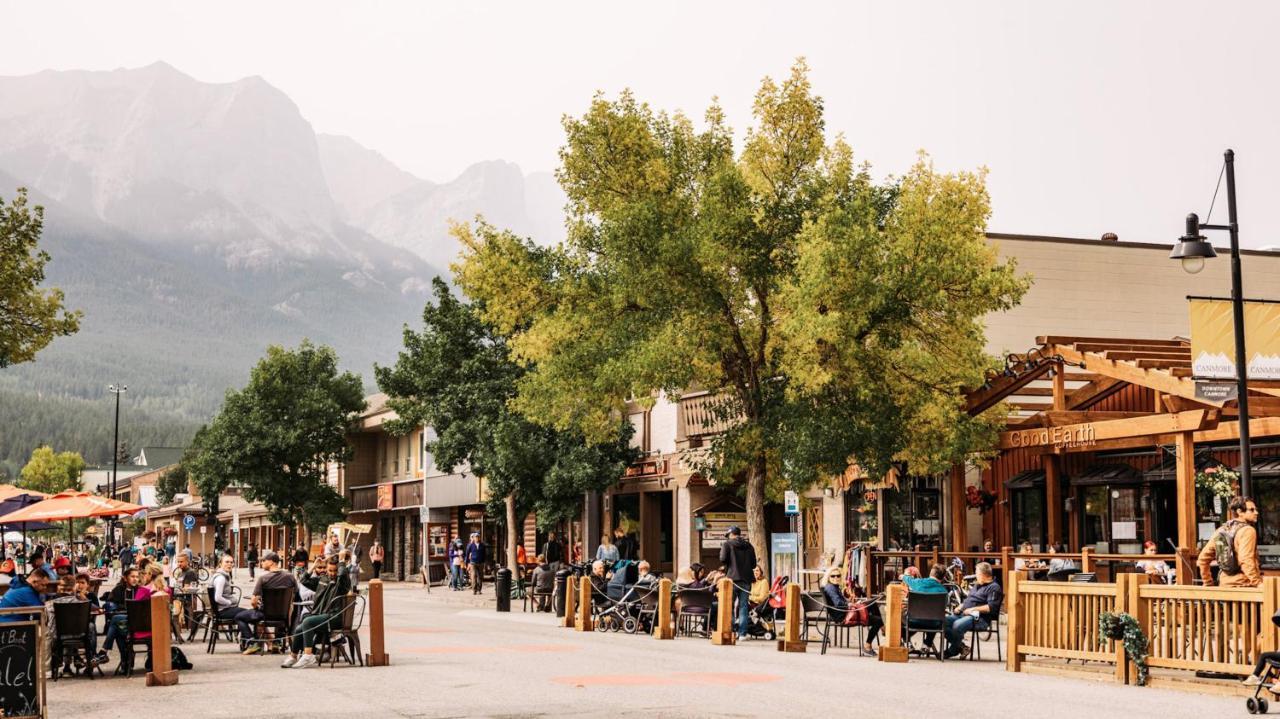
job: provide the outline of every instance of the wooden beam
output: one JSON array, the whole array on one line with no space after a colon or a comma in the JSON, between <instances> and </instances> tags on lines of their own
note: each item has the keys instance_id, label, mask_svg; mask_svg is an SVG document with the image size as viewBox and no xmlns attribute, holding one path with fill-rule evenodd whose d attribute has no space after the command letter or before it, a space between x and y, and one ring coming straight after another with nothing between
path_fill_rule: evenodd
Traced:
<instances>
[{"instance_id":1,"label":"wooden beam","mask_svg":"<svg viewBox=\"0 0 1280 719\"><path fill-rule=\"evenodd\" d=\"M1066 408L1071 409L1083 407L1100 401L1120 390L1126 383L1119 380L1104 377L1074 391L1067 397Z\"/></svg>"},{"instance_id":2,"label":"wooden beam","mask_svg":"<svg viewBox=\"0 0 1280 719\"><path fill-rule=\"evenodd\" d=\"M1189 346L1172 347L1168 345L1151 344L1146 342L1138 342L1110 342L1088 343L1077 342L1072 345L1077 351L1086 352L1101 352L1110 350L1139 352L1144 351L1165 352L1176 351L1184 348L1189 352Z\"/></svg>"},{"instance_id":3,"label":"wooden beam","mask_svg":"<svg viewBox=\"0 0 1280 719\"><path fill-rule=\"evenodd\" d=\"M1043 397L1052 396L1053 391L1052 387L1024 387L1011 394L1014 396L1028 396Z\"/></svg>"},{"instance_id":4,"label":"wooden beam","mask_svg":"<svg viewBox=\"0 0 1280 719\"><path fill-rule=\"evenodd\" d=\"M1036 343L1043 345L1069 345L1077 343L1114 344L1135 344L1165 347L1184 347L1189 345L1180 340L1141 339L1123 338L1112 338L1050 335L1051 336L1037 336Z\"/></svg>"},{"instance_id":5,"label":"wooden beam","mask_svg":"<svg viewBox=\"0 0 1280 719\"><path fill-rule=\"evenodd\" d=\"M1116 379L1146 387L1171 395L1196 399L1194 382L1184 378L1177 378L1166 372L1147 370L1129 364L1112 361L1094 353L1081 353L1060 344L1049 348L1049 354L1060 354L1067 360L1085 364L1089 370ZM1215 406L1221 407L1222 402L1210 402Z\"/></svg>"},{"instance_id":6,"label":"wooden beam","mask_svg":"<svg viewBox=\"0 0 1280 719\"><path fill-rule=\"evenodd\" d=\"M1179 549L1186 548L1194 549L1198 547L1195 505L1196 498L1194 449L1195 441L1194 434L1189 431L1178 434L1176 444L1176 495L1177 505L1176 514L1178 522L1177 534Z\"/></svg>"},{"instance_id":7,"label":"wooden beam","mask_svg":"<svg viewBox=\"0 0 1280 719\"><path fill-rule=\"evenodd\" d=\"M952 552L964 552L967 548L967 525L968 513L965 501L965 470L963 464L954 464L951 469L949 479L950 514L952 527L951 548Z\"/></svg>"},{"instance_id":8,"label":"wooden beam","mask_svg":"<svg viewBox=\"0 0 1280 719\"><path fill-rule=\"evenodd\" d=\"M1047 403L1012 401L1009 404L1016 409L1025 411L1036 412L1040 412L1052 409L1052 403Z\"/></svg>"},{"instance_id":9,"label":"wooden beam","mask_svg":"<svg viewBox=\"0 0 1280 719\"><path fill-rule=\"evenodd\" d=\"M1064 376L1067 382L1092 382L1102 378L1102 376L1091 372L1075 372L1067 371Z\"/></svg>"},{"instance_id":10,"label":"wooden beam","mask_svg":"<svg viewBox=\"0 0 1280 719\"><path fill-rule=\"evenodd\" d=\"M1119 361L1153 360L1190 361L1191 357L1190 351L1182 352L1153 352L1139 351L1135 352L1125 351L1106 350L1101 352L1106 358Z\"/></svg>"},{"instance_id":11,"label":"wooden beam","mask_svg":"<svg viewBox=\"0 0 1280 719\"><path fill-rule=\"evenodd\" d=\"M980 389L969 392L966 398L965 411L971 415L977 415L993 406L1023 387L1038 379L1050 369L1052 363L1046 363L1026 373L1013 377L999 376L992 382L990 387L984 390Z\"/></svg>"},{"instance_id":12,"label":"wooden beam","mask_svg":"<svg viewBox=\"0 0 1280 719\"><path fill-rule=\"evenodd\" d=\"M1280 416L1280 397L1249 396L1249 412L1251 417L1257 417ZM1238 400L1229 403L1224 410L1225 415L1239 417Z\"/></svg>"},{"instance_id":13,"label":"wooden beam","mask_svg":"<svg viewBox=\"0 0 1280 719\"><path fill-rule=\"evenodd\" d=\"M1183 397L1173 396L1161 396L1162 402L1166 409L1171 412L1180 412L1195 409L1204 409L1210 406L1201 402Z\"/></svg>"},{"instance_id":14,"label":"wooden beam","mask_svg":"<svg viewBox=\"0 0 1280 719\"><path fill-rule=\"evenodd\" d=\"M1230 422L1222 422L1214 428L1206 428L1196 432L1194 438L1195 442L1209 442L1239 439L1239 420ZM1280 436L1280 418L1274 417L1268 417L1259 419L1252 419L1249 424L1251 437Z\"/></svg>"},{"instance_id":15,"label":"wooden beam","mask_svg":"<svg viewBox=\"0 0 1280 719\"><path fill-rule=\"evenodd\" d=\"M1162 359L1137 359L1132 362L1138 367L1144 369L1192 369L1192 361L1189 359L1184 360Z\"/></svg>"},{"instance_id":16,"label":"wooden beam","mask_svg":"<svg viewBox=\"0 0 1280 719\"><path fill-rule=\"evenodd\" d=\"M1013 430L1000 433L999 449L1042 446L1087 447L1103 440L1211 429L1216 426L1218 416L1215 410L1194 410L1186 412L1154 415L1124 419L1068 425L1053 428Z\"/></svg>"},{"instance_id":17,"label":"wooden beam","mask_svg":"<svg viewBox=\"0 0 1280 719\"><path fill-rule=\"evenodd\" d=\"M1047 537L1050 544L1055 545L1062 542L1061 512L1062 502L1060 463L1059 457L1053 456L1042 456L1041 461L1045 476L1045 480L1047 527Z\"/></svg>"},{"instance_id":18,"label":"wooden beam","mask_svg":"<svg viewBox=\"0 0 1280 719\"><path fill-rule=\"evenodd\" d=\"M1153 416L1153 412L1125 411L1068 410L1049 410L1041 414L1044 419L1044 426L1050 427L1066 425Z\"/></svg>"},{"instance_id":19,"label":"wooden beam","mask_svg":"<svg viewBox=\"0 0 1280 719\"><path fill-rule=\"evenodd\" d=\"M1067 409L1066 400L1065 379L1062 372L1062 367L1061 363L1056 363L1056 370L1052 379L1051 395L1053 399L1053 410L1063 410Z\"/></svg>"}]
</instances>

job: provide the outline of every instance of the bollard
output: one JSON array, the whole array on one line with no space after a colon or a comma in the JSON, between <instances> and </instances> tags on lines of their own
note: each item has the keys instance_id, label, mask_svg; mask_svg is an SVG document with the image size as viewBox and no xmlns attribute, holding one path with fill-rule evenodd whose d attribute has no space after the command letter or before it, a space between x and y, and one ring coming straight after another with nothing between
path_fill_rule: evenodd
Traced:
<instances>
[{"instance_id":1,"label":"bollard","mask_svg":"<svg viewBox=\"0 0 1280 719\"><path fill-rule=\"evenodd\" d=\"M653 634L656 639L663 640L670 640L674 638L674 632L671 599L672 595L672 583L670 579L664 578L659 581L658 588L658 601Z\"/></svg>"},{"instance_id":2,"label":"bollard","mask_svg":"<svg viewBox=\"0 0 1280 719\"><path fill-rule=\"evenodd\" d=\"M575 631L588 632L594 629L591 612L592 606L592 589L589 576L582 576L579 583L579 599L575 624Z\"/></svg>"},{"instance_id":3,"label":"bollard","mask_svg":"<svg viewBox=\"0 0 1280 719\"><path fill-rule=\"evenodd\" d=\"M789 583L786 588L785 613L783 636L778 641L778 650L783 652L804 653L807 648L806 640L801 635L801 622L803 611L801 600L801 589L798 583Z\"/></svg>"},{"instance_id":4,"label":"bollard","mask_svg":"<svg viewBox=\"0 0 1280 719\"><path fill-rule=\"evenodd\" d=\"M900 583L890 584L886 589L887 599L885 622L886 643L882 643L879 648L878 661L900 663L908 661L908 649L902 645L902 627L905 591L905 586Z\"/></svg>"},{"instance_id":5,"label":"bollard","mask_svg":"<svg viewBox=\"0 0 1280 719\"><path fill-rule=\"evenodd\" d=\"M571 577L565 581L564 611L559 620L561 626L567 628L573 628L576 615L576 584Z\"/></svg>"},{"instance_id":6,"label":"bollard","mask_svg":"<svg viewBox=\"0 0 1280 719\"><path fill-rule=\"evenodd\" d=\"M385 666L389 664L389 656L384 652L385 646L383 608L383 584L381 580L376 578L369 581L368 586L368 601L370 650L366 655L366 666Z\"/></svg>"},{"instance_id":7,"label":"bollard","mask_svg":"<svg viewBox=\"0 0 1280 719\"><path fill-rule=\"evenodd\" d=\"M499 569L495 573L496 612L510 612L511 606L511 597L512 571L504 567Z\"/></svg>"},{"instance_id":8,"label":"bollard","mask_svg":"<svg viewBox=\"0 0 1280 719\"><path fill-rule=\"evenodd\" d=\"M178 684L178 672L171 668L171 618L168 593L159 591L151 596L150 615L152 632L150 656L152 663L152 670L147 673L145 679L145 686L170 686Z\"/></svg>"},{"instance_id":9,"label":"bollard","mask_svg":"<svg viewBox=\"0 0 1280 719\"><path fill-rule=\"evenodd\" d=\"M722 577L718 583L717 627L712 633L711 640L714 645L733 645L735 641L733 622L733 581L727 577Z\"/></svg>"},{"instance_id":10,"label":"bollard","mask_svg":"<svg viewBox=\"0 0 1280 719\"><path fill-rule=\"evenodd\" d=\"M553 603L555 615L558 619L564 617L566 613L566 586L570 584L569 579L571 571L567 569L561 569L556 572L555 579ZM571 614L572 609L568 610Z\"/></svg>"}]
</instances>

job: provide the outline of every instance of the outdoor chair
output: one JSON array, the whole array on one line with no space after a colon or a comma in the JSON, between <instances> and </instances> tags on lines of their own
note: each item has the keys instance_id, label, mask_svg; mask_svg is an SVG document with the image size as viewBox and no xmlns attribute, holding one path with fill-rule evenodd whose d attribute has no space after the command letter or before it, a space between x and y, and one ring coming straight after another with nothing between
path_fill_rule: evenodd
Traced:
<instances>
[{"instance_id":1,"label":"outdoor chair","mask_svg":"<svg viewBox=\"0 0 1280 719\"><path fill-rule=\"evenodd\" d=\"M1092 572L1077 572L1069 576L1068 581L1071 582L1076 582L1093 583L1097 581L1096 573Z\"/></svg>"},{"instance_id":2,"label":"outdoor chair","mask_svg":"<svg viewBox=\"0 0 1280 719\"><path fill-rule=\"evenodd\" d=\"M807 639L810 627L817 626L821 639L820 655L825 653L828 646L840 646L839 639L843 633L846 647L851 626L842 624L843 614L840 610L828 608L824 596L806 593L801 593L801 604L805 628L803 634Z\"/></svg>"},{"instance_id":3,"label":"outdoor chair","mask_svg":"<svg viewBox=\"0 0 1280 719\"><path fill-rule=\"evenodd\" d=\"M206 607L203 617L203 621L207 643L207 653L215 653L219 633L225 633L228 642L234 642L238 629L238 625L234 619L219 618L215 596L216 588L208 587L205 595ZM238 586L235 591L234 601L237 606L240 596Z\"/></svg>"},{"instance_id":4,"label":"outdoor chair","mask_svg":"<svg viewBox=\"0 0 1280 719\"><path fill-rule=\"evenodd\" d=\"M649 590L639 596L640 604L637 619L645 629L647 633L651 633L656 623L656 618L659 602L659 587L655 582Z\"/></svg>"},{"instance_id":5,"label":"outdoor chair","mask_svg":"<svg viewBox=\"0 0 1280 719\"><path fill-rule=\"evenodd\" d=\"M677 618L676 635L693 636L695 632L705 636L710 636L710 616L714 595L712 589L681 589L676 593L680 604Z\"/></svg>"},{"instance_id":6,"label":"outdoor chair","mask_svg":"<svg viewBox=\"0 0 1280 719\"><path fill-rule=\"evenodd\" d=\"M523 610L527 612L532 606L535 611L547 611L540 608L540 604L549 608L553 607L554 583L554 576L553 581L549 586L540 587L530 582L528 589L524 592L523 599Z\"/></svg>"},{"instance_id":7,"label":"outdoor chair","mask_svg":"<svg viewBox=\"0 0 1280 719\"><path fill-rule=\"evenodd\" d=\"M264 588L261 601L261 612L263 617L258 623L256 629L259 641L272 641L283 640L290 631L292 624L294 606L293 602L295 587L285 587L283 588ZM263 635L269 631L271 635L270 639L264 639Z\"/></svg>"},{"instance_id":8,"label":"outdoor chair","mask_svg":"<svg viewBox=\"0 0 1280 719\"><path fill-rule=\"evenodd\" d=\"M1003 661L1002 654L999 614L989 620L987 629L980 629L976 622L970 632L970 639L971 651L968 660L981 659L981 645L979 634L986 634L985 639L989 641L994 633L998 661Z\"/></svg>"},{"instance_id":9,"label":"outdoor chair","mask_svg":"<svg viewBox=\"0 0 1280 719\"><path fill-rule=\"evenodd\" d=\"M925 656L935 655L940 661L944 659L943 639L949 595L945 593L931 593L907 592L906 616L903 626L903 643L910 647L910 635L914 632L926 632L926 638L922 640L920 652Z\"/></svg>"},{"instance_id":10,"label":"outdoor chair","mask_svg":"<svg viewBox=\"0 0 1280 719\"><path fill-rule=\"evenodd\" d=\"M102 674L101 669L90 654L90 633L95 631L91 621L90 604L86 601L79 602L56 602L52 604L54 611L54 632L52 648L51 678L56 682L63 667L69 668L74 659L79 656L85 663L84 674L92 680L94 667ZM66 672L74 675L74 670Z\"/></svg>"},{"instance_id":11,"label":"outdoor chair","mask_svg":"<svg viewBox=\"0 0 1280 719\"><path fill-rule=\"evenodd\" d=\"M122 653L121 664L124 668L125 675L132 677L137 646L144 646L149 656L152 648L152 640L150 635L152 631L151 612L151 602L147 600L126 600L126 630L125 635L122 639ZM142 633L147 633L147 637L138 637Z\"/></svg>"},{"instance_id":12,"label":"outdoor chair","mask_svg":"<svg viewBox=\"0 0 1280 719\"><path fill-rule=\"evenodd\" d=\"M1046 581L1057 582L1061 582L1070 581L1070 578L1075 575L1081 573L1078 568L1071 567L1051 572L1046 576Z\"/></svg>"},{"instance_id":13,"label":"outdoor chair","mask_svg":"<svg viewBox=\"0 0 1280 719\"><path fill-rule=\"evenodd\" d=\"M364 665L359 635L363 620L366 600L362 595L353 592L345 595L341 613L337 621L330 620L328 633L322 638L321 663L327 658L332 669L340 655L350 665Z\"/></svg>"}]
</instances>

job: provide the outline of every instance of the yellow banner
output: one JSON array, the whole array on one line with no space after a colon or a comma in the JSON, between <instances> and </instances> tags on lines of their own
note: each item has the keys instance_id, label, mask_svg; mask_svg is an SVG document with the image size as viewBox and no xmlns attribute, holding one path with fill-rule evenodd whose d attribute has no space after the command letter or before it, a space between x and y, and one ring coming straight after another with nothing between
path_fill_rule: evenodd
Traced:
<instances>
[{"instance_id":1,"label":"yellow banner","mask_svg":"<svg viewBox=\"0 0 1280 719\"><path fill-rule=\"evenodd\" d=\"M1193 299L1190 303L1191 345L1194 377L1235 379L1236 375L1232 305L1229 300ZM1248 376L1252 379L1280 379L1280 303L1248 302L1244 303L1244 319Z\"/></svg>"}]
</instances>

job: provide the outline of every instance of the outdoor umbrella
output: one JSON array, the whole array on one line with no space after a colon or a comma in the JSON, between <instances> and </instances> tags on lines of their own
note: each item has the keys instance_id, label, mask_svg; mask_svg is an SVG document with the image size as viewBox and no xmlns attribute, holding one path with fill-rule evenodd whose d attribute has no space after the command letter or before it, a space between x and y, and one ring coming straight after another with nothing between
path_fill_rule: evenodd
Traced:
<instances>
[{"instance_id":1,"label":"outdoor umbrella","mask_svg":"<svg viewBox=\"0 0 1280 719\"><path fill-rule=\"evenodd\" d=\"M11 484L0 484L0 516L10 513L28 505L36 503L51 496L45 493L35 490L17 487ZM42 522L35 523L22 523L21 529L22 533L21 541L25 544L27 530L33 531L56 528L52 525ZM4 546L0 546L0 559L5 558ZM11 528L0 525L0 530L7 531Z\"/></svg>"},{"instance_id":2,"label":"outdoor umbrella","mask_svg":"<svg viewBox=\"0 0 1280 719\"><path fill-rule=\"evenodd\" d=\"M76 490L65 490L47 499L0 516L0 526L24 522L49 522L68 521L69 546L72 542L72 520L127 515L140 511L143 507L130 503L99 496Z\"/></svg>"}]
</instances>

